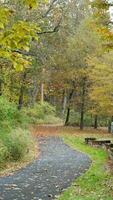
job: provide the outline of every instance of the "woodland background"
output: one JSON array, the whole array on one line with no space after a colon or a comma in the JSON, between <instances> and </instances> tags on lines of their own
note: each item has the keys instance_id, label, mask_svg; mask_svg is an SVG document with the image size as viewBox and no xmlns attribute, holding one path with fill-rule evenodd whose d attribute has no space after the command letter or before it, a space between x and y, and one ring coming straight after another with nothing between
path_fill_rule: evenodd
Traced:
<instances>
[{"instance_id":1,"label":"woodland background","mask_svg":"<svg viewBox=\"0 0 113 200\"><path fill-rule=\"evenodd\" d=\"M108 126L109 133L111 130L111 121L113 121L113 40L112 13L110 14L113 2L105 0L53 0L49 1L45 0L10 0L1 0L0 3L0 128L1 132L0 137L1 152L2 159L15 159L15 147L15 142L19 136L14 134L13 140L11 132L21 126L19 133L24 137L25 128L28 124L47 123L65 123L65 125L69 125L80 126L80 130L87 126L96 128L99 126ZM17 152L21 151L16 159L19 159L22 152L18 143ZM25 150L28 145L27 141Z\"/></svg>"}]
</instances>

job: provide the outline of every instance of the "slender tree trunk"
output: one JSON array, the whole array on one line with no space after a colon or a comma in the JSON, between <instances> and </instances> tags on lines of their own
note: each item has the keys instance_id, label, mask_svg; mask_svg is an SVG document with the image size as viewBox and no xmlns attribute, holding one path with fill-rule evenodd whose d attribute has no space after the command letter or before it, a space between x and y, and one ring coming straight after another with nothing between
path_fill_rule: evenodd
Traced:
<instances>
[{"instance_id":1,"label":"slender tree trunk","mask_svg":"<svg viewBox=\"0 0 113 200\"><path fill-rule=\"evenodd\" d=\"M67 99L66 92L64 90L63 94L62 105L62 117L64 114L66 109Z\"/></svg>"},{"instance_id":2,"label":"slender tree trunk","mask_svg":"<svg viewBox=\"0 0 113 200\"><path fill-rule=\"evenodd\" d=\"M108 133L111 133L111 120L109 120L108 123Z\"/></svg>"},{"instance_id":3,"label":"slender tree trunk","mask_svg":"<svg viewBox=\"0 0 113 200\"><path fill-rule=\"evenodd\" d=\"M41 83L41 104L43 104L44 100L44 85L45 84Z\"/></svg>"},{"instance_id":4,"label":"slender tree trunk","mask_svg":"<svg viewBox=\"0 0 113 200\"><path fill-rule=\"evenodd\" d=\"M80 129L83 130L84 126L84 107L82 106L81 114L80 121Z\"/></svg>"},{"instance_id":5,"label":"slender tree trunk","mask_svg":"<svg viewBox=\"0 0 113 200\"><path fill-rule=\"evenodd\" d=\"M19 99L18 104L18 108L20 111L23 105L23 98L24 90L23 86L21 86L20 91Z\"/></svg>"},{"instance_id":6,"label":"slender tree trunk","mask_svg":"<svg viewBox=\"0 0 113 200\"><path fill-rule=\"evenodd\" d=\"M30 88L28 92L29 93L28 96L29 96L28 103L27 102L28 108L30 106L34 106L34 104L35 104L38 92L38 88L37 79L34 78L33 81L33 88Z\"/></svg>"},{"instance_id":7,"label":"slender tree trunk","mask_svg":"<svg viewBox=\"0 0 113 200\"><path fill-rule=\"evenodd\" d=\"M113 115L110 120L108 122L108 133L111 133L111 122L113 122Z\"/></svg>"},{"instance_id":8,"label":"slender tree trunk","mask_svg":"<svg viewBox=\"0 0 113 200\"><path fill-rule=\"evenodd\" d=\"M95 126L94 125L93 121L93 117L91 113L91 127Z\"/></svg>"},{"instance_id":9,"label":"slender tree trunk","mask_svg":"<svg viewBox=\"0 0 113 200\"><path fill-rule=\"evenodd\" d=\"M38 92L38 87L37 83L34 83L34 86L32 99L32 105L34 105L35 104Z\"/></svg>"},{"instance_id":10,"label":"slender tree trunk","mask_svg":"<svg viewBox=\"0 0 113 200\"><path fill-rule=\"evenodd\" d=\"M69 95L68 101L67 114L66 116L65 125L68 125L69 121L70 113L71 108L70 107L70 102L72 98L74 91L74 90L73 88Z\"/></svg>"},{"instance_id":11,"label":"slender tree trunk","mask_svg":"<svg viewBox=\"0 0 113 200\"><path fill-rule=\"evenodd\" d=\"M57 99L55 95L54 95L51 100L51 104L54 106L56 106L57 102Z\"/></svg>"},{"instance_id":12,"label":"slender tree trunk","mask_svg":"<svg viewBox=\"0 0 113 200\"><path fill-rule=\"evenodd\" d=\"M42 71L42 77L40 90L41 94L41 98L40 101L42 105L44 102L44 87L45 73L45 68L43 68Z\"/></svg>"},{"instance_id":13,"label":"slender tree trunk","mask_svg":"<svg viewBox=\"0 0 113 200\"><path fill-rule=\"evenodd\" d=\"M97 129L98 127L98 117L99 116L95 115L94 122L94 129Z\"/></svg>"},{"instance_id":14,"label":"slender tree trunk","mask_svg":"<svg viewBox=\"0 0 113 200\"><path fill-rule=\"evenodd\" d=\"M81 103L81 107L80 120L80 129L83 130L84 126L84 114L85 100L85 91L86 93L85 88L85 79L83 80L82 91Z\"/></svg>"},{"instance_id":15,"label":"slender tree trunk","mask_svg":"<svg viewBox=\"0 0 113 200\"><path fill-rule=\"evenodd\" d=\"M68 107L66 116L65 125L66 126L67 126L69 122L70 112L70 108Z\"/></svg>"},{"instance_id":16,"label":"slender tree trunk","mask_svg":"<svg viewBox=\"0 0 113 200\"><path fill-rule=\"evenodd\" d=\"M26 73L24 72L22 80L22 84L21 85L19 97L18 104L18 109L20 110L22 108L23 104L24 90L26 77Z\"/></svg>"}]
</instances>

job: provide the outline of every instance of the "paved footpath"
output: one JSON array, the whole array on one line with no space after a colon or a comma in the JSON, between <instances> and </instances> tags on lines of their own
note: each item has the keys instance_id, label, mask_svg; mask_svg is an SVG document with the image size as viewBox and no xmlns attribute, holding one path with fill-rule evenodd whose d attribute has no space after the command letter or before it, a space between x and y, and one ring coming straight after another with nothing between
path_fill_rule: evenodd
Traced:
<instances>
[{"instance_id":1,"label":"paved footpath","mask_svg":"<svg viewBox=\"0 0 113 200\"><path fill-rule=\"evenodd\" d=\"M40 149L41 151L39 158L25 168L15 173L13 174L15 175L0 178L0 200L52 200L58 195L65 189L69 186L71 185L72 181L86 171L89 167L91 163L91 161L88 157L87 155L71 149L68 145L64 144L63 140L57 137L49 137L45 138L39 138Z\"/></svg>"}]
</instances>

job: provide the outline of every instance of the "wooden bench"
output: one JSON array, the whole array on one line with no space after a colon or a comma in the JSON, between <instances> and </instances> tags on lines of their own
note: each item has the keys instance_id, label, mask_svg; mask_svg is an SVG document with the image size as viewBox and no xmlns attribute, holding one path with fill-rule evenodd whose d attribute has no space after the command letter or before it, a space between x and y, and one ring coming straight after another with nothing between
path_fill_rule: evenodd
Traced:
<instances>
[{"instance_id":1,"label":"wooden bench","mask_svg":"<svg viewBox=\"0 0 113 200\"><path fill-rule=\"evenodd\" d=\"M85 138L85 143L95 147L101 147L108 151L109 158L112 160L113 160L113 142L112 144L111 140L103 139L105 140L96 140L96 138Z\"/></svg>"},{"instance_id":2,"label":"wooden bench","mask_svg":"<svg viewBox=\"0 0 113 200\"><path fill-rule=\"evenodd\" d=\"M96 141L92 141L91 144L93 146L102 146L107 145L111 143L111 140L94 140Z\"/></svg>"},{"instance_id":3,"label":"wooden bench","mask_svg":"<svg viewBox=\"0 0 113 200\"><path fill-rule=\"evenodd\" d=\"M109 148L113 148L113 143L109 143L111 144L105 144L104 146L106 150L111 149Z\"/></svg>"},{"instance_id":4,"label":"wooden bench","mask_svg":"<svg viewBox=\"0 0 113 200\"><path fill-rule=\"evenodd\" d=\"M86 144L90 144L91 142L96 140L96 138L85 138L85 142Z\"/></svg>"},{"instance_id":5,"label":"wooden bench","mask_svg":"<svg viewBox=\"0 0 113 200\"><path fill-rule=\"evenodd\" d=\"M88 144L92 145L93 146L97 146L110 145L111 144L111 140L96 140L96 138L85 138L85 143Z\"/></svg>"}]
</instances>

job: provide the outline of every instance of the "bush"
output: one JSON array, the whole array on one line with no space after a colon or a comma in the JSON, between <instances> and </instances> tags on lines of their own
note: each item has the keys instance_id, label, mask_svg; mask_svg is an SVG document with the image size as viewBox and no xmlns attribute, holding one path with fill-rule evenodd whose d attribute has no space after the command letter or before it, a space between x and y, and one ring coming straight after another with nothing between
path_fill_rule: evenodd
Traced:
<instances>
[{"instance_id":1,"label":"bush","mask_svg":"<svg viewBox=\"0 0 113 200\"><path fill-rule=\"evenodd\" d=\"M9 154L7 146L6 147L2 140L0 140L0 167L3 163L4 165L4 161L5 163L6 161L9 156Z\"/></svg>"},{"instance_id":2,"label":"bush","mask_svg":"<svg viewBox=\"0 0 113 200\"><path fill-rule=\"evenodd\" d=\"M28 120L27 116L24 115L26 114L22 111L20 111L16 108L18 107L13 103L9 102L6 98L2 97L0 97L0 126L1 130L4 130L9 132L9 130L10 132L12 128L14 128L22 126L24 127L27 124Z\"/></svg>"},{"instance_id":3,"label":"bush","mask_svg":"<svg viewBox=\"0 0 113 200\"><path fill-rule=\"evenodd\" d=\"M14 161L18 161L22 159L28 152L29 154L30 149L32 149L35 145L34 146L34 141L29 132L30 131L24 130L23 130L19 128L19 129L14 130L10 133L4 133L4 136L0 136L0 164L3 164L7 162Z\"/></svg>"},{"instance_id":4,"label":"bush","mask_svg":"<svg viewBox=\"0 0 113 200\"><path fill-rule=\"evenodd\" d=\"M59 124L64 122L58 117L50 115L46 115L48 116L45 116L44 121L45 124Z\"/></svg>"},{"instance_id":5,"label":"bush","mask_svg":"<svg viewBox=\"0 0 113 200\"><path fill-rule=\"evenodd\" d=\"M31 137L29 132L25 130L23 130L27 125L29 121L28 116L23 112L25 111L19 111L14 103L9 102L6 98L2 97L0 97L0 167L4 166L5 164L5 163L13 161L18 161L22 159L28 152L31 149L33 149L33 140Z\"/></svg>"},{"instance_id":6,"label":"bush","mask_svg":"<svg viewBox=\"0 0 113 200\"><path fill-rule=\"evenodd\" d=\"M36 123L40 124L45 123L52 123L50 124L56 123L60 123L61 121L61 119L56 116L56 111L55 107L54 107L48 103L46 102L42 103L44 104L38 103L40 104L34 104L36 105L32 108L25 109L24 111L29 118L31 124L32 123Z\"/></svg>"},{"instance_id":7,"label":"bush","mask_svg":"<svg viewBox=\"0 0 113 200\"><path fill-rule=\"evenodd\" d=\"M16 160L15 161L22 159L27 152L29 152L30 149L33 144L33 140L30 135L29 131L20 129L15 129L17 130L14 130L10 133L9 138L8 145L8 149L10 153L10 158L12 161Z\"/></svg>"},{"instance_id":8,"label":"bush","mask_svg":"<svg viewBox=\"0 0 113 200\"><path fill-rule=\"evenodd\" d=\"M47 103L41 104L37 104L32 108L25 108L20 111L18 110L16 105L13 103L9 102L6 98L0 97L0 166L4 166L5 163L14 161L18 161L22 159L30 150L31 149L32 151L34 146L34 142L31 137L29 132L25 130L25 128L28 124L29 123L55 123L60 122L59 118L56 117L56 112L54 107Z\"/></svg>"}]
</instances>

